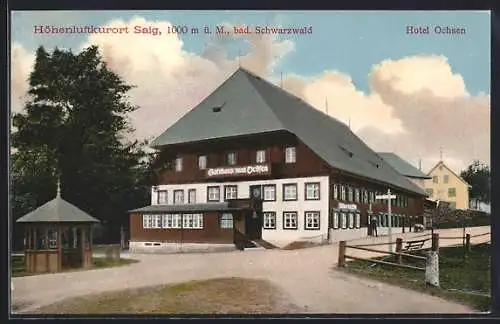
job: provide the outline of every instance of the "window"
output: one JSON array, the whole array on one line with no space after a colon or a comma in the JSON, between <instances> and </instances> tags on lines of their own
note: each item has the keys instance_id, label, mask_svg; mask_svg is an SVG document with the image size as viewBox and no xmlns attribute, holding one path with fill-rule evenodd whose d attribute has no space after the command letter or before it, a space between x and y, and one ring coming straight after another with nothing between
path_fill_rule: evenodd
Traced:
<instances>
[{"instance_id":1,"label":"window","mask_svg":"<svg viewBox=\"0 0 500 324\"><path fill-rule=\"evenodd\" d=\"M263 200L266 201L275 201L276 199L276 185L264 185L263 188L264 195Z\"/></svg>"},{"instance_id":2,"label":"window","mask_svg":"<svg viewBox=\"0 0 500 324\"><path fill-rule=\"evenodd\" d=\"M353 193L353 189L352 187L348 187L348 201L352 202L354 200Z\"/></svg>"},{"instance_id":3,"label":"window","mask_svg":"<svg viewBox=\"0 0 500 324\"><path fill-rule=\"evenodd\" d=\"M283 200L286 201L290 201L297 200L297 184L284 184L283 187Z\"/></svg>"},{"instance_id":4,"label":"window","mask_svg":"<svg viewBox=\"0 0 500 324\"><path fill-rule=\"evenodd\" d=\"M370 191L369 194L369 203L374 203L375 201L375 193L372 191Z\"/></svg>"},{"instance_id":5,"label":"window","mask_svg":"<svg viewBox=\"0 0 500 324\"><path fill-rule=\"evenodd\" d=\"M446 185L449 181L449 175L444 175L443 177L443 181Z\"/></svg>"},{"instance_id":6,"label":"window","mask_svg":"<svg viewBox=\"0 0 500 324\"><path fill-rule=\"evenodd\" d=\"M224 187L224 194L225 200L233 199L237 199L237 186L235 185L228 185Z\"/></svg>"},{"instance_id":7,"label":"window","mask_svg":"<svg viewBox=\"0 0 500 324\"><path fill-rule=\"evenodd\" d=\"M202 229L203 227L203 214L182 214L182 228L187 229Z\"/></svg>"},{"instance_id":8,"label":"window","mask_svg":"<svg viewBox=\"0 0 500 324\"><path fill-rule=\"evenodd\" d=\"M227 161L226 161L228 165L236 165L237 163L236 153L234 152L229 152L227 155Z\"/></svg>"},{"instance_id":9,"label":"window","mask_svg":"<svg viewBox=\"0 0 500 324\"><path fill-rule=\"evenodd\" d=\"M159 190L161 191L157 191L157 204L159 204L163 205L167 204L167 191L165 190Z\"/></svg>"},{"instance_id":10,"label":"window","mask_svg":"<svg viewBox=\"0 0 500 324\"><path fill-rule=\"evenodd\" d=\"M355 188L355 202L359 203L360 201L360 190L359 188Z\"/></svg>"},{"instance_id":11,"label":"window","mask_svg":"<svg viewBox=\"0 0 500 324\"><path fill-rule=\"evenodd\" d=\"M152 228L161 228L162 226L162 215L152 215L144 214L143 217L143 228L151 229Z\"/></svg>"},{"instance_id":12,"label":"window","mask_svg":"<svg viewBox=\"0 0 500 324\"><path fill-rule=\"evenodd\" d=\"M181 228L181 221L180 223L181 215L179 214L164 214L162 220L162 228L168 229L171 228Z\"/></svg>"},{"instance_id":13,"label":"window","mask_svg":"<svg viewBox=\"0 0 500 324\"><path fill-rule=\"evenodd\" d=\"M333 227L334 229L338 229L339 227L339 212L335 211L333 213Z\"/></svg>"},{"instance_id":14,"label":"window","mask_svg":"<svg viewBox=\"0 0 500 324\"><path fill-rule=\"evenodd\" d=\"M448 191L448 197L456 197L456 188L449 188Z\"/></svg>"},{"instance_id":15,"label":"window","mask_svg":"<svg viewBox=\"0 0 500 324\"><path fill-rule=\"evenodd\" d=\"M438 176L433 176L433 181L434 183L438 183Z\"/></svg>"},{"instance_id":16,"label":"window","mask_svg":"<svg viewBox=\"0 0 500 324\"><path fill-rule=\"evenodd\" d=\"M177 157L175 160L175 171L180 172L182 171L183 167L183 161L182 157Z\"/></svg>"},{"instance_id":17,"label":"window","mask_svg":"<svg viewBox=\"0 0 500 324\"><path fill-rule=\"evenodd\" d=\"M233 215L230 213L223 213L220 218L220 228L223 229L232 229L233 227Z\"/></svg>"},{"instance_id":18,"label":"window","mask_svg":"<svg viewBox=\"0 0 500 324\"><path fill-rule=\"evenodd\" d=\"M345 201L346 199L346 187L343 185L341 185L340 188L340 199L341 201Z\"/></svg>"},{"instance_id":19,"label":"window","mask_svg":"<svg viewBox=\"0 0 500 324\"><path fill-rule=\"evenodd\" d=\"M312 211L310 212L305 212L305 229L309 230L313 229L318 230L320 229L320 212L318 211Z\"/></svg>"},{"instance_id":20,"label":"window","mask_svg":"<svg viewBox=\"0 0 500 324\"><path fill-rule=\"evenodd\" d=\"M363 189L362 192L362 203L366 203L364 204L368 203L368 191L365 189Z\"/></svg>"},{"instance_id":21,"label":"window","mask_svg":"<svg viewBox=\"0 0 500 324\"><path fill-rule=\"evenodd\" d=\"M173 203L176 204L183 204L184 202L184 191L182 190L174 190L173 195L174 195L173 199Z\"/></svg>"},{"instance_id":22,"label":"window","mask_svg":"<svg viewBox=\"0 0 500 324\"><path fill-rule=\"evenodd\" d=\"M431 188L427 188L426 187L425 192L428 196L433 196L433 189Z\"/></svg>"},{"instance_id":23,"label":"window","mask_svg":"<svg viewBox=\"0 0 500 324\"><path fill-rule=\"evenodd\" d=\"M276 213L274 212L264 212L263 215L263 228L266 229L276 229Z\"/></svg>"},{"instance_id":24,"label":"window","mask_svg":"<svg viewBox=\"0 0 500 324\"><path fill-rule=\"evenodd\" d=\"M356 213L355 216L355 228L360 228L360 215L361 217L360 213Z\"/></svg>"},{"instance_id":25,"label":"window","mask_svg":"<svg viewBox=\"0 0 500 324\"><path fill-rule=\"evenodd\" d=\"M191 204L195 204L196 202L196 189L188 189L188 203Z\"/></svg>"},{"instance_id":26,"label":"window","mask_svg":"<svg viewBox=\"0 0 500 324\"><path fill-rule=\"evenodd\" d=\"M47 233L48 237L48 249L56 249L57 247L57 230L55 229L48 229Z\"/></svg>"},{"instance_id":27,"label":"window","mask_svg":"<svg viewBox=\"0 0 500 324\"><path fill-rule=\"evenodd\" d=\"M220 200L220 187L218 186L209 186L207 189L207 201L212 202L219 202Z\"/></svg>"},{"instance_id":28,"label":"window","mask_svg":"<svg viewBox=\"0 0 500 324\"><path fill-rule=\"evenodd\" d=\"M347 214L345 212L341 212L341 227L342 229L346 229L347 227Z\"/></svg>"},{"instance_id":29,"label":"window","mask_svg":"<svg viewBox=\"0 0 500 324\"><path fill-rule=\"evenodd\" d=\"M320 183L306 183L306 187L305 200L319 200L320 198Z\"/></svg>"},{"instance_id":30,"label":"window","mask_svg":"<svg viewBox=\"0 0 500 324\"><path fill-rule=\"evenodd\" d=\"M387 227L388 227L389 223L389 221L388 214L384 214L384 225L382 226Z\"/></svg>"},{"instance_id":31,"label":"window","mask_svg":"<svg viewBox=\"0 0 500 324\"><path fill-rule=\"evenodd\" d=\"M296 161L296 148L294 147L288 147L286 148L285 149L285 163L295 163Z\"/></svg>"},{"instance_id":32,"label":"window","mask_svg":"<svg viewBox=\"0 0 500 324\"><path fill-rule=\"evenodd\" d=\"M408 197L406 196L404 196L404 207L408 207Z\"/></svg>"},{"instance_id":33,"label":"window","mask_svg":"<svg viewBox=\"0 0 500 324\"><path fill-rule=\"evenodd\" d=\"M333 184L333 198L334 200L338 200L338 186L337 184Z\"/></svg>"},{"instance_id":34,"label":"window","mask_svg":"<svg viewBox=\"0 0 500 324\"><path fill-rule=\"evenodd\" d=\"M207 168L207 157L206 155L202 155L198 157L198 166L200 170L203 170Z\"/></svg>"},{"instance_id":35,"label":"window","mask_svg":"<svg viewBox=\"0 0 500 324\"><path fill-rule=\"evenodd\" d=\"M298 225L297 214L297 212L283 212L283 229L297 229Z\"/></svg>"},{"instance_id":36,"label":"window","mask_svg":"<svg viewBox=\"0 0 500 324\"><path fill-rule=\"evenodd\" d=\"M258 150L256 153L256 163L265 163L266 161L266 151L264 150Z\"/></svg>"},{"instance_id":37,"label":"window","mask_svg":"<svg viewBox=\"0 0 500 324\"><path fill-rule=\"evenodd\" d=\"M347 227L351 228L354 228L354 214L352 213L347 214L349 215L349 220L348 224L349 226Z\"/></svg>"}]
</instances>

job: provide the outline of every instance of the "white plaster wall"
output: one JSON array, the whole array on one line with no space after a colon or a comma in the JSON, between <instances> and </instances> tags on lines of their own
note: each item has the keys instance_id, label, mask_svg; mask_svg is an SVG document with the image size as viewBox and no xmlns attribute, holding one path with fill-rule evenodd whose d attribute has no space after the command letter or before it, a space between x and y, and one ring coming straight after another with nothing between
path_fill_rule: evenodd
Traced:
<instances>
[{"instance_id":1,"label":"white plaster wall","mask_svg":"<svg viewBox=\"0 0 500 324\"><path fill-rule=\"evenodd\" d=\"M234 244L223 244L201 243L176 243L152 242L141 242L129 241L129 253L178 253L183 252L187 253L202 252L215 252L232 251L236 250Z\"/></svg>"},{"instance_id":2,"label":"white plaster wall","mask_svg":"<svg viewBox=\"0 0 500 324\"><path fill-rule=\"evenodd\" d=\"M187 203L188 189L196 189L196 203L207 203L207 187L212 186L220 186L221 198L220 202L223 202L224 197L224 185L238 185L238 199L250 198L250 186L255 185L259 185L276 184L276 201L271 202L263 201L263 212L276 212L276 229L272 230L262 229L262 236L263 239L276 244L281 245L298 240L325 240L328 232L329 182L329 176L323 176L319 177L290 178L284 179L262 180L233 182L188 184L162 185L157 186L158 190L167 190L167 198L168 204L173 204L173 194L174 190L184 190L185 203ZM304 217L305 211L320 211L320 230L305 230ZM283 230L283 211L293 211L298 213L298 230ZM320 200L305 200L305 184L311 182L320 182ZM283 201L283 189L282 185L286 183L297 183L298 201ZM152 204L157 204L157 199L156 194L152 189Z\"/></svg>"},{"instance_id":3,"label":"white plaster wall","mask_svg":"<svg viewBox=\"0 0 500 324\"><path fill-rule=\"evenodd\" d=\"M338 242L343 240L348 241L363 238L368 236L368 231L366 227L354 229L333 229L332 232L331 242L333 243ZM388 235L388 227L377 227L378 236L383 236ZM393 240L395 241L397 237L393 235L402 233L402 227L398 227L396 228L392 228ZM408 231L408 229L405 230Z\"/></svg>"}]
</instances>

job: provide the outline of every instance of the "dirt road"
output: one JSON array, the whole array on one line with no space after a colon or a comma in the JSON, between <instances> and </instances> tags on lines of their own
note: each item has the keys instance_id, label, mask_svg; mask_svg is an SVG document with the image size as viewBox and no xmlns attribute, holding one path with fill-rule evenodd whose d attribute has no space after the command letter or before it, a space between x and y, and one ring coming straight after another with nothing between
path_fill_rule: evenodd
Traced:
<instances>
[{"instance_id":1,"label":"dirt road","mask_svg":"<svg viewBox=\"0 0 500 324\"><path fill-rule=\"evenodd\" d=\"M334 270L337 260L338 244L292 251L278 250L239 251L224 253L200 254L173 254L169 255L147 254L129 256L141 262L124 267L13 278L15 289L12 296L12 302L18 309L18 313L28 313L32 310L67 298L102 292L204 279L227 277L236 277L265 279L280 287L293 303L300 307L304 313L463 313L472 312L470 308L435 297L386 284L351 276L341 271ZM348 244L364 244L388 241L386 237L380 237L353 241ZM440 235L444 237L461 236L461 230L440 230ZM472 235L490 232L490 227L477 227L466 230ZM441 240L440 246L461 244L461 239L454 240ZM407 240L419 236L423 233L407 233L397 235ZM472 238L473 243L489 241L490 235ZM366 257L372 255L365 251L356 251L355 255Z\"/></svg>"}]
</instances>

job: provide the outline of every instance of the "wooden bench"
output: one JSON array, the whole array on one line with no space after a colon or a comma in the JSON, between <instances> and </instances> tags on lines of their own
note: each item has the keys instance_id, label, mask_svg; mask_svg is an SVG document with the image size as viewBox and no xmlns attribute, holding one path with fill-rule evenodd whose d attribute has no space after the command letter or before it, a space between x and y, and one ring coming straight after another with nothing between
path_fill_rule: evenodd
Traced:
<instances>
[{"instance_id":1,"label":"wooden bench","mask_svg":"<svg viewBox=\"0 0 500 324\"><path fill-rule=\"evenodd\" d=\"M402 251L406 251L417 250L422 249L424 244L426 240L416 240L412 241L407 241L405 242L406 244Z\"/></svg>"}]
</instances>

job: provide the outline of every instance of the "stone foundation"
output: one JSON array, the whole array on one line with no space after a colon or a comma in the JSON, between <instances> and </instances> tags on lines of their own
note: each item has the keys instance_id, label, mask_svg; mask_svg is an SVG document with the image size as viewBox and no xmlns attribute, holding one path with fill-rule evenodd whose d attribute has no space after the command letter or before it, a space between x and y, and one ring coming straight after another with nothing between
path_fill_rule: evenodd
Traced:
<instances>
[{"instance_id":1,"label":"stone foundation","mask_svg":"<svg viewBox=\"0 0 500 324\"><path fill-rule=\"evenodd\" d=\"M130 241L129 246L129 252L132 253L191 253L216 252L220 252L235 251L236 247L232 244L223 244L201 243L179 243L151 242L138 242Z\"/></svg>"}]
</instances>

